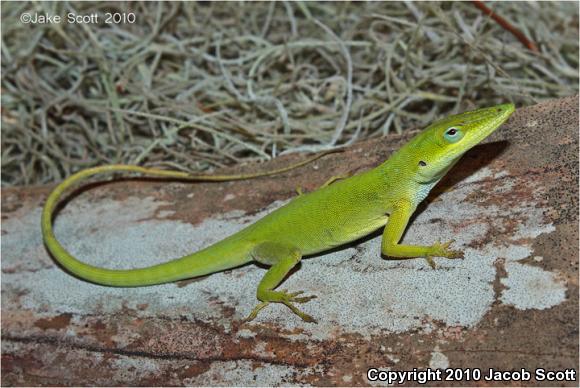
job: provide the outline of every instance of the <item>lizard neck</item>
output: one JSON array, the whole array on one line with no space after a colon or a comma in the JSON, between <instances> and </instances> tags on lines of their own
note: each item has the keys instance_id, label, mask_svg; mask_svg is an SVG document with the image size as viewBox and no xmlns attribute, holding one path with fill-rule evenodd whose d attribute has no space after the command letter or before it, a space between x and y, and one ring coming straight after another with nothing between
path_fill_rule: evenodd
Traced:
<instances>
[{"instance_id":1,"label":"lizard neck","mask_svg":"<svg viewBox=\"0 0 580 388\"><path fill-rule=\"evenodd\" d=\"M453 163L439 175L435 177L431 180L427 181L419 174L417 156L411 153L397 152L386 161L374 169L373 173L381 183L386 202L390 204L398 198L405 198L411 201L412 205L415 207L426 198L432 189L442 178L448 170L452 167Z\"/></svg>"}]
</instances>

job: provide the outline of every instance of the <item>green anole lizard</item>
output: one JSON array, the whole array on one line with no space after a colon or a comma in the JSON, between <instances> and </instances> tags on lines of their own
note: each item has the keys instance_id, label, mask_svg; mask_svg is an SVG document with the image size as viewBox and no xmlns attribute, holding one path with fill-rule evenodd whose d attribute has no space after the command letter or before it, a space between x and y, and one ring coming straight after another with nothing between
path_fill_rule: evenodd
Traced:
<instances>
[{"instance_id":1,"label":"green anole lizard","mask_svg":"<svg viewBox=\"0 0 580 388\"><path fill-rule=\"evenodd\" d=\"M245 179L283 172L310 162L314 158L287 168L260 174L227 176L193 176L186 173L123 165L110 165L83 170L68 178L55 188L46 201L42 215L42 232L46 246L55 259L70 272L83 279L102 285L125 287L144 286L175 281L204 275L240 266L253 261L270 266L257 288L257 298L261 301L249 315L247 321L255 318L259 312L270 303L283 303L305 321L316 322L313 318L297 308L295 304L310 301L315 296L301 296L302 292L275 291L277 287L304 256L319 253L358 239L384 226L381 252L384 256L404 259L423 257L434 267L433 257L462 258L464 253L449 248L451 241L445 243L437 242L429 246L403 245L400 241L409 220L419 203L425 199L430 191L461 157L467 151L483 140L501 125L514 111L514 104L505 104L450 116L431 124L383 163L373 169L330 184L332 179L316 191L298 196L285 205L237 233L195 253L156 266L127 270L104 269L81 262L66 251L56 238L52 228L52 220L54 209L64 191L79 180L95 174L110 171L129 171L158 176L197 180L222 180Z\"/></svg>"}]
</instances>

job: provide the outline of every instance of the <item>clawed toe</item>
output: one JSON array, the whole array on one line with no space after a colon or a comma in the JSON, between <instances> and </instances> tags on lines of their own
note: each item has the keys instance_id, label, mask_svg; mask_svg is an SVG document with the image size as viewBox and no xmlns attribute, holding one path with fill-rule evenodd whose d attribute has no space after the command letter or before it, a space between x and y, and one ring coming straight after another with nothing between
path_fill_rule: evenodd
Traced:
<instances>
[{"instance_id":1,"label":"clawed toe","mask_svg":"<svg viewBox=\"0 0 580 388\"><path fill-rule=\"evenodd\" d=\"M425 258L425 259L432 269L436 269L436 265L435 262L432 257L429 256Z\"/></svg>"},{"instance_id":2,"label":"clawed toe","mask_svg":"<svg viewBox=\"0 0 580 388\"><path fill-rule=\"evenodd\" d=\"M249 322L256 318L258 313L265 307L270 303L268 302L262 302L258 304L252 311L242 322L244 323Z\"/></svg>"},{"instance_id":3,"label":"clawed toe","mask_svg":"<svg viewBox=\"0 0 580 388\"><path fill-rule=\"evenodd\" d=\"M316 296L306 296L308 297L294 298L290 301L297 303L305 303L311 300L316 298Z\"/></svg>"},{"instance_id":4,"label":"clawed toe","mask_svg":"<svg viewBox=\"0 0 580 388\"><path fill-rule=\"evenodd\" d=\"M311 316L301 311L291 303L289 302L282 302L303 320L306 322L314 323L318 322Z\"/></svg>"},{"instance_id":5,"label":"clawed toe","mask_svg":"<svg viewBox=\"0 0 580 388\"><path fill-rule=\"evenodd\" d=\"M305 303L311 300L316 298L316 296L314 295L301 297L297 297L297 295L300 295L304 293L304 291L296 291L298 292L289 293L285 293L285 297L283 299L284 301L292 303Z\"/></svg>"},{"instance_id":6,"label":"clawed toe","mask_svg":"<svg viewBox=\"0 0 580 388\"><path fill-rule=\"evenodd\" d=\"M464 252L462 251L457 250L454 250L450 251L451 255L447 257L450 259L464 259Z\"/></svg>"}]
</instances>

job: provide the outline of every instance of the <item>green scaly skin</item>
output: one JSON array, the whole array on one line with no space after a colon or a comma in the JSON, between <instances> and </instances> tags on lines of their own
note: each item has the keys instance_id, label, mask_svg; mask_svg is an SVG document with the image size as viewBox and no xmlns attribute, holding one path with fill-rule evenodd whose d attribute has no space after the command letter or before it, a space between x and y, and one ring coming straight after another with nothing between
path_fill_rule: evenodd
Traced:
<instances>
[{"instance_id":1,"label":"green scaly skin","mask_svg":"<svg viewBox=\"0 0 580 388\"><path fill-rule=\"evenodd\" d=\"M314 192L299 195L290 202L237 233L207 248L183 257L151 267L128 270L111 270L88 265L71 256L55 238L52 228L53 212L63 192L76 182L94 174L111 171L129 171L152 175L194 180L220 180L246 179L283 172L310 162L321 155L285 169L251 175L217 176L193 176L185 173L122 165L105 166L84 170L70 177L55 188L46 202L42 216L42 232L46 246L56 260L70 272L83 279L103 285L127 287L152 285L200 276L240 266L249 262L255 261L271 266L258 285L257 297L261 302L250 314L247 320L255 318L260 310L273 302L284 304L305 321L314 322L312 317L300 311L294 304L307 302L315 296L299 296L303 292L274 291L292 268L297 265L303 256L322 252L358 239L384 226L381 254L387 257L402 259L424 257L434 267L433 257L463 258L462 252L448 248L452 242L443 243L437 242L430 246L405 245L399 243L411 216L420 202L426 198L429 192L460 158L467 151L479 143L505 122L515 109L511 103L451 116L433 123L378 167L360 174L331 183L333 179Z\"/></svg>"}]
</instances>

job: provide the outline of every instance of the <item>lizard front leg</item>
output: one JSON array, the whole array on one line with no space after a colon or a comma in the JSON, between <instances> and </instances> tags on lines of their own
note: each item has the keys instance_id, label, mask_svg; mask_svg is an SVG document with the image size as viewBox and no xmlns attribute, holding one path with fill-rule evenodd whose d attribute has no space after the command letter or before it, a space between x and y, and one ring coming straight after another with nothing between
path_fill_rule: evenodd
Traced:
<instances>
[{"instance_id":1,"label":"lizard front leg","mask_svg":"<svg viewBox=\"0 0 580 388\"><path fill-rule=\"evenodd\" d=\"M463 258L463 252L458 250L452 250L448 248L454 240L445 243L437 242L430 246L408 245L398 244L405 230L409 220L415 209L408 200L400 200L395 204L387 222L383 235L381 250L382 254L388 257L394 257L402 259L406 259L420 257L424 257L432 268L436 268L432 257L443 257L451 259Z\"/></svg>"}]
</instances>

